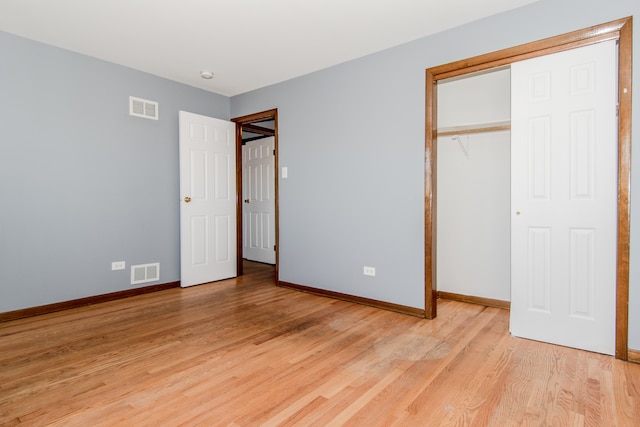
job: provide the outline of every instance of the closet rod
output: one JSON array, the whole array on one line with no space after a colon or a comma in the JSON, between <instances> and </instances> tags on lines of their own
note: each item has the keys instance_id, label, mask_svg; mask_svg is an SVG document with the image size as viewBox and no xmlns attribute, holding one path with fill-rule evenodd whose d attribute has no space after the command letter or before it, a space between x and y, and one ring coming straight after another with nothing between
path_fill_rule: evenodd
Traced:
<instances>
[{"instance_id":1,"label":"closet rod","mask_svg":"<svg viewBox=\"0 0 640 427\"><path fill-rule=\"evenodd\" d=\"M500 131L511 130L511 125L510 121L503 121L501 122L497 122L481 124L448 127L439 129L437 132L437 136L451 136L455 135L479 133Z\"/></svg>"}]
</instances>

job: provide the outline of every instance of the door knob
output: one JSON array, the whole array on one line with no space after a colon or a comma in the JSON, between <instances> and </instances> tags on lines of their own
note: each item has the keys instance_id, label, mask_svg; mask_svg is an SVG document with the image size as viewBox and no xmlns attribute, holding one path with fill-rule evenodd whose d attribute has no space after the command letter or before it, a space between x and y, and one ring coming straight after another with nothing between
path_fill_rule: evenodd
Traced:
<instances>
[{"instance_id":1,"label":"door knob","mask_svg":"<svg viewBox=\"0 0 640 427\"><path fill-rule=\"evenodd\" d=\"M185 202L188 203L192 200L191 199L189 196L186 196L184 199Z\"/></svg>"},{"instance_id":2,"label":"door knob","mask_svg":"<svg viewBox=\"0 0 640 427\"><path fill-rule=\"evenodd\" d=\"M250 199L245 199L244 202L246 203L250 203Z\"/></svg>"}]
</instances>

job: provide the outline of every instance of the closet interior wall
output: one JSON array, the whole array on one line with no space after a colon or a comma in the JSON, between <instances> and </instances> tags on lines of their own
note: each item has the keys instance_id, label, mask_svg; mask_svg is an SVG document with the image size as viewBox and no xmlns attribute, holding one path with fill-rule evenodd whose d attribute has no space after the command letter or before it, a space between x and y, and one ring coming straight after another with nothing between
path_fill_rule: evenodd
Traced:
<instances>
[{"instance_id":1,"label":"closet interior wall","mask_svg":"<svg viewBox=\"0 0 640 427\"><path fill-rule=\"evenodd\" d=\"M510 71L508 67L438 82L437 214L437 283L439 292L504 301L510 301L510 109Z\"/></svg>"}]
</instances>

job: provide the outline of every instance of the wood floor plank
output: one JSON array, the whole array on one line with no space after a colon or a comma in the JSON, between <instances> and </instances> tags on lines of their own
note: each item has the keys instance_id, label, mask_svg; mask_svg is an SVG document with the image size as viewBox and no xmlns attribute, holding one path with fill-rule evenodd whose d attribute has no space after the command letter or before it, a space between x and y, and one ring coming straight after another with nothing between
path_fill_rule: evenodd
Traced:
<instances>
[{"instance_id":1,"label":"wood floor plank","mask_svg":"<svg viewBox=\"0 0 640 427\"><path fill-rule=\"evenodd\" d=\"M640 418L640 366L597 354L511 337L508 332L509 311L452 301L439 301L439 318L427 320L274 286L274 267L246 262L244 277L182 289L176 288L105 303L0 323L0 426L330 426L623 426L636 427Z\"/></svg>"}]
</instances>

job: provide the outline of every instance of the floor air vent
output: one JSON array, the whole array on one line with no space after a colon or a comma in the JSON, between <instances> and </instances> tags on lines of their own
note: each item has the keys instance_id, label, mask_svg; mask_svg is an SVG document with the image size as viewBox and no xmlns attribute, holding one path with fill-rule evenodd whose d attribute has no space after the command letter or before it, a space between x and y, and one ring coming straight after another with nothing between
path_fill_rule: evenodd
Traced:
<instances>
[{"instance_id":1,"label":"floor air vent","mask_svg":"<svg viewBox=\"0 0 640 427\"><path fill-rule=\"evenodd\" d=\"M131 267L131 284L137 284L155 281L159 281L159 263L150 263L152 264L135 265Z\"/></svg>"},{"instance_id":2,"label":"floor air vent","mask_svg":"<svg viewBox=\"0 0 640 427\"><path fill-rule=\"evenodd\" d=\"M158 103L156 102L129 96L130 104L129 102L130 109L129 114L133 116L156 120L158 120Z\"/></svg>"}]
</instances>

